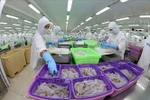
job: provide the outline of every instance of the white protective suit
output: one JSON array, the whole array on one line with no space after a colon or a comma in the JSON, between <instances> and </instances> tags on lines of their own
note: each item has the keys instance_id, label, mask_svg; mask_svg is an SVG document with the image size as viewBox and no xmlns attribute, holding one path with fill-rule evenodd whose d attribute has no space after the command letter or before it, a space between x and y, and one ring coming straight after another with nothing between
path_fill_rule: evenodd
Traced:
<instances>
[{"instance_id":1,"label":"white protective suit","mask_svg":"<svg viewBox=\"0 0 150 100\"><path fill-rule=\"evenodd\" d=\"M46 48L45 41L43 37L44 34L48 32L47 31L44 27L48 24L50 24L50 21L45 17L44 17L40 19L38 25L38 29L35 35L33 36L32 41L31 54L30 67L31 65L32 69L35 69L38 65L38 61L41 56L40 53L44 50L48 50Z\"/></svg>"},{"instance_id":2,"label":"white protective suit","mask_svg":"<svg viewBox=\"0 0 150 100\"><path fill-rule=\"evenodd\" d=\"M104 40L104 36L106 32L105 30L101 30L101 31L98 35L98 41L103 41Z\"/></svg>"},{"instance_id":3,"label":"white protective suit","mask_svg":"<svg viewBox=\"0 0 150 100\"><path fill-rule=\"evenodd\" d=\"M121 59L124 59L124 55L126 47L126 37L124 33L120 31L118 25L114 22L110 22L108 27L110 28L108 29L113 29L113 33L114 33L116 34L111 34L108 39L107 42L107 43L112 44L116 44L119 50L115 50L115 52L116 54L121 56Z\"/></svg>"},{"instance_id":4,"label":"white protective suit","mask_svg":"<svg viewBox=\"0 0 150 100\"><path fill-rule=\"evenodd\" d=\"M58 37L57 34L59 34L61 30L62 29L58 26L54 26L53 30L50 35L50 42L57 42L58 41Z\"/></svg>"},{"instance_id":5,"label":"white protective suit","mask_svg":"<svg viewBox=\"0 0 150 100\"><path fill-rule=\"evenodd\" d=\"M150 52L149 54L150 50L150 35L149 35L146 41L146 43L143 49L143 51L138 63L138 66L142 67L143 69L144 67L145 74L144 72L145 76L147 74L150 63Z\"/></svg>"},{"instance_id":6,"label":"white protective suit","mask_svg":"<svg viewBox=\"0 0 150 100\"><path fill-rule=\"evenodd\" d=\"M91 27L87 26L89 27L84 28L87 29L86 33L87 31L86 35L86 38L90 40L92 39Z\"/></svg>"}]
</instances>

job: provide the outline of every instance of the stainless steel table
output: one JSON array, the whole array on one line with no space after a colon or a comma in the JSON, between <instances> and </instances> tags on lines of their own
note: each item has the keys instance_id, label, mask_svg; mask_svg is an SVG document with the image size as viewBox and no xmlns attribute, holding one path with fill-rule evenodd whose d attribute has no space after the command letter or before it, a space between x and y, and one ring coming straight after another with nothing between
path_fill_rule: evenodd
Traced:
<instances>
[{"instance_id":1,"label":"stainless steel table","mask_svg":"<svg viewBox=\"0 0 150 100\"><path fill-rule=\"evenodd\" d=\"M143 76L137 81L137 83L122 93L117 96L112 98L113 97L108 97L103 100L150 100L150 81L146 78Z\"/></svg>"}]
</instances>

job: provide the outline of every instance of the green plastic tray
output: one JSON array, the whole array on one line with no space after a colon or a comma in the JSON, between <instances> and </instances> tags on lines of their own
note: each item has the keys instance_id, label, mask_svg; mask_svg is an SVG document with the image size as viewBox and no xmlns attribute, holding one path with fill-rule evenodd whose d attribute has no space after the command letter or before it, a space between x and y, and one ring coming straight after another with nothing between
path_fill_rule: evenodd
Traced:
<instances>
[{"instance_id":1,"label":"green plastic tray","mask_svg":"<svg viewBox=\"0 0 150 100\"><path fill-rule=\"evenodd\" d=\"M84 40L84 43L88 45L89 48L94 49L95 49L96 45L97 47L98 41L92 40Z\"/></svg>"},{"instance_id":2,"label":"green plastic tray","mask_svg":"<svg viewBox=\"0 0 150 100\"><path fill-rule=\"evenodd\" d=\"M97 64L98 63L100 58L101 58L101 54L100 54L89 48L71 48L71 50L74 60L76 64ZM82 56L84 55L78 55L75 53L82 51L86 53L88 55Z\"/></svg>"}]
</instances>

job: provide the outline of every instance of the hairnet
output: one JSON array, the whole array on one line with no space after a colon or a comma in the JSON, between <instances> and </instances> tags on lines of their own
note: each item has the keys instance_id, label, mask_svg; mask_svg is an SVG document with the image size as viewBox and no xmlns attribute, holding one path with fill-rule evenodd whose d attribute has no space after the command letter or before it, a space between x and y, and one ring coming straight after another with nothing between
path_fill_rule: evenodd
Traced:
<instances>
[{"instance_id":1,"label":"hairnet","mask_svg":"<svg viewBox=\"0 0 150 100\"><path fill-rule=\"evenodd\" d=\"M61 28L58 26L54 26L54 33L57 34L60 30L61 32Z\"/></svg>"},{"instance_id":2,"label":"hairnet","mask_svg":"<svg viewBox=\"0 0 150 100\"><path fill-rule=\"evenodd\" d=\"M118 25L114 22L110 22L108 26L109 29L113 29L116 33L120 33L118 32L120 31Z\"/></svg>"}]
</instances>

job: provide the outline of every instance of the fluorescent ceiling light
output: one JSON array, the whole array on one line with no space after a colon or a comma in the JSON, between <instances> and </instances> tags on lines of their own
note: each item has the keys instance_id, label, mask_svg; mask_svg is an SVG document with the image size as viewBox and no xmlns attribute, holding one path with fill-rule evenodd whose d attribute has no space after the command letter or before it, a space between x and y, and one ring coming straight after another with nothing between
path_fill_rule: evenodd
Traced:
<instances>
[{"instance_id":1,"label":"fluorescent ceiling light","mask_svg":"<svg viewBox=\"0 0 150 100\"><path fill-rule=\"evenodd\" d=\"M92 26L96 27L99 26L97 25L99 24L96 24Z\"/></svg>"},{"instance_id":2,"label":"fluorescent ceiling light","mask_svg":"<svg viewBox=\"0 0 150 100\"><path fill-rule=\"evenodd\" d=\"M132 27L133 26L141 26L137 24L131 24L133 25L127 25Z\"/></svg>"},{"instance_id":3,"label":"fluorescent ceiling light","mask_svg":"<svg viewBox=\"0 0 150 100\"><path fill-rule=\"evenodd\" d=\"M65 23L68 24L68 22Z\"/></svg>"},{"instance_id":4,"label":"fluorescent ceiling light","mask_svg":"<svg viewBox=\"0 0 150 100\"><path fill-rule=\"evenodd\" d=\"M18 29L22 29L20 28L15 28Z\"/></svg>"},{"instance_id":5,"label":"fluorescent ceiling light","mask_svg":"<svg viewBox=\"0 0 150 100\"><path fill-rule=\"evenodd\" d=\"M83 22L79 25L83 25L85 23Z\"/></svg>"},{"instance_id":6,"label":"fluorescent ceiling light","mask_svg":"<svg viewBox=\"0 0 150 100\"><path fill-rule=\"evenodd\" d=\"M144 29L135 29L138 30L146 30Z\"/></svg>"},{"instance_id":7,"label":"fluorescent ceiling light","mask_svg":"<svg viewBox=\"0 0 150 100\"><path fill-rule=\"evenodd\" d=\"M125 18L116 19L116 21L120 21L130 19L129 17L123 17Z\"/></svg>"},{"instance_id":8,"label":"fluorescent ceiling light","mask_svg":"<svg viewBox=\"0 0 150 100\"><path fill-rule=\"evenodd\" d=\"M33 22L27 21L29 20L24 20L24 22L31 23Z\"/></svg>"},{"instance_id":9,"label":"fluorescent ceiling light","mask_svg":"<svg viewBox=\"0 0 150 100\"><path fill-rule=\"evenodd\" d=\"M107 22L103 22L102 24L108 24L109 22L108 20Z\"/></svg>"},{"instance_id":10,"label":"fluorescent ceiling light","mask_svg":"<svg viewBox=\"0 0 150 100\"><path fill-rule=\"evenodd\" d=\"M8 24L5 22L0 22L0 24Z\"/></svg>"},{"instance_id":11,"label":"fluorescent ceiling light","mask_svg":"<svg viewBox=\"0 0 150 100\"><path fill-rule=\"evenodd\" d=\"M10 15L6 15L6 17L14 19L20 19L18 17Z\"/></svg>"},{"instance_id":12,"label":"fluorescent ceiling light","mask_svg":"<svg viewBox=\"0 0 150 100\"><path fill-rule=\"evenodd\" d=\"M123 3L129 1L127 0L121 0L119 1Z\"/></svg>"},{"instance_id":13,"label":"fluorescent ceiling light","mask_svg":"<svg viewBox=\"0 0 150 100\"><path fill-rule=\"evenodd\" d=\"M15 26L20 26L20 24L12 24Z\"/></svg>"},{"instance_id":14,"label":"fluorescent ceiling light","mask_svg":"<svg viewBox=\"0 0 150 100\"><path fill-rule=\"evenodd\" d=\"M92 17L90 17L85 20L88 21L92 19Z\"/></svg>"},{"instance_id":15,"label":"fluorescent ceiling light","mask_svg":"<svg viewBox=\"0 0 150 100\"><path fill-rule=\"evenodd\" d=\"M13 30L8 30L11 31L15 31Z\"/></svg>"},{"instance_id":16,"label":"fluorescent ceiling light","mask_svg":"<svg viewBox=\"0 0 150 100\"><path fill-rule=\"evenodd\" d=\"M38 26L36 25L39 25L35 23L34 25Z\"/></svg>"},{"instance_id":17,"label":"fluorescent ceiling light","mask_svg":"<svg viewBox=\"0 0 150 100\"><path fill-rule=\"evenodd\" d=\"M110 9L110 7L105 7L105 8L96 13L96 15L102 14L104 12Z\"/></svg>"},{"instance_id":18,"label":"fluorescent ceiling light","mask_svg":"<svg viewBox=\"0 0 150 100\"><path fill-rule=\"evenodd\" d=\"M102 28L98 28L96 29L100 29Z\"/></svg>"},{"instance_id":19,"label":"fluorescent ceiling light","mask_svg":"<svg viewBox=\"0 0 150 100\"><path fill-rule=\"evenodd\" d=\"M3 27L6 29L12 29L12 27Z\"/></svg>"},{"instance_id":20,"label":"fluorescent ceiling light","mask_svg":"<svg viewBox=\"0 0 150 100\"><path fill-rule=\"evenodd\" d=\"M147 27L150 27L150 25L147 25Z\"/></svg>"},{"instance_id":21,"label":"fluorescent ceiling light","mask_svg":"<svg viewBox=\"0 0 150 100\"><path fill-rule=\"evenodd\" d=\"M26 28L30 28L30 26L23 26Z\"/></svg>"},{"instance_id":22,"label":"fluorescent ceiling light","mask_svg":"<svg viewBox=\"0 0 150 100\"><path fill-rule=\"evenodd\" d=\"M34 29L37 27L32 27Z\"/></svg>"},{"instance_id":23,"label":"fluorescent ceiling light","mask_svg":"<svg viewBox=\"0 0 150 100\"><path fill-rule=\"evenodd\" d=\"M76 26L79 27L80 27L80 25Z\"/></svg>"},{"instance_id":24,"label":"fluorescent ceiling light","mask_svg":"<svg viewBox=\"0 0 150 100\"><path fill-rule=\"evenodd\" d=\"M41 12L31 4L28 5L28 6L37 13L39 14Z\"/></svg>"},{"instance_id":25,"label":"fluorescent ceiling light","mask_svg":"<svg viewBox=\"0 0 150 100\"><path fill-rule=\"evenodd\" d=\"M67 22L69 19L69 16L68 14L66 20L67 18Z\"/></svg>"},{"instance_id":26,"label":"fluorescent ceiling light","mask_svg":"<svg viewBox=\"0 0 150 100\"><path fill-rule=\"evenodd\" d=\"M1 32L6 30L0 30Z\"/></svg>"},{"instance_id":27,"label":"fluorescent ceiling light","mask_svg":"<svg viewBox=\"0 0 150 100\"><path fill-rule=\"evenodd\" d=\"M72 7L72 4L73 0L68 0L68 4L67 11L70 12Z\"/></svg>"},{"instance_id":28,"label":"fluorescent ceiling light","mask_svg":"<svg viewBox=\"0 0 150 100\"><path fill-rule=\"evenodd\" d=\"M141 15L138 17L143 18L150 18L150 15Z\"/></svg>"}]
</instances>

